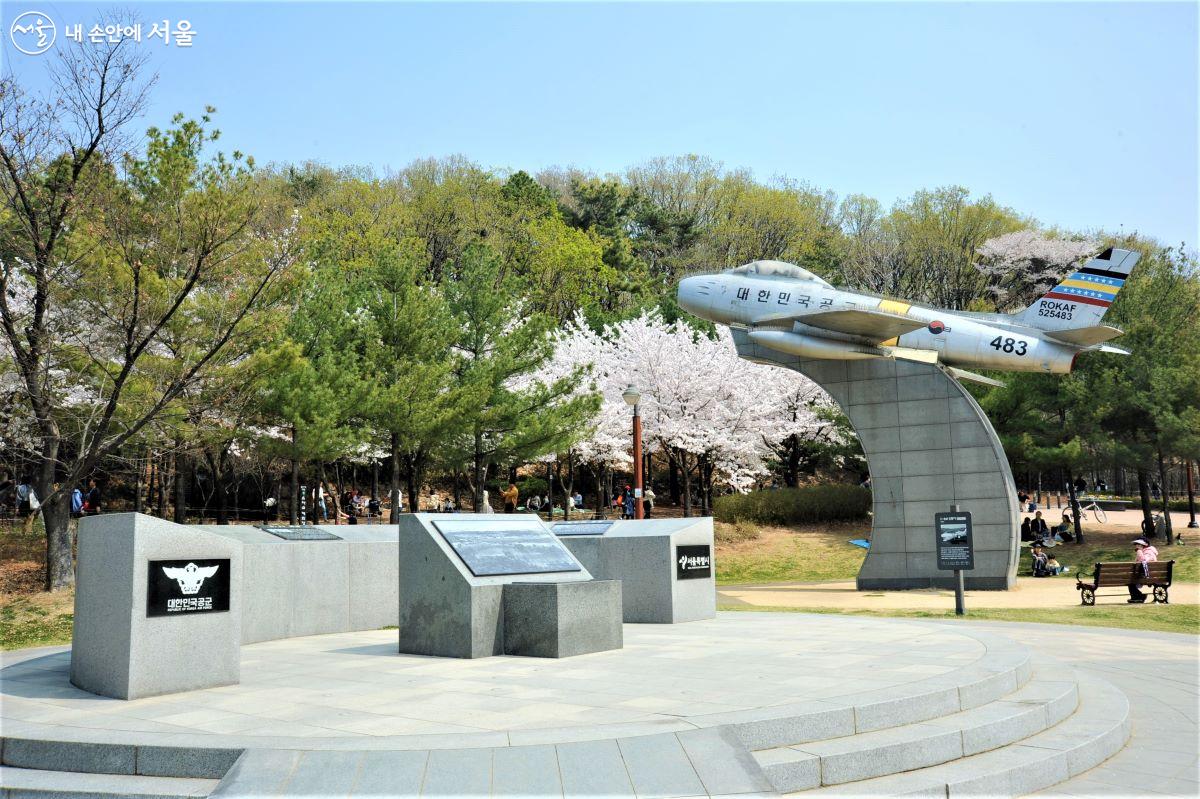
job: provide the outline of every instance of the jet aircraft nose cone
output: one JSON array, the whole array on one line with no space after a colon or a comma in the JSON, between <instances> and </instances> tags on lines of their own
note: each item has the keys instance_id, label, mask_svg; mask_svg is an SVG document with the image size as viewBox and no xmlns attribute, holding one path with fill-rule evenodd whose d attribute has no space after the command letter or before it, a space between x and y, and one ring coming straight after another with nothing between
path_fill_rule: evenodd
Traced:
<instances>
[{"instance_id":1,"label":"jet aircraft nose cone","mask_svg":"<svg viewBox=\"0 0 1200 799\"><path fill-rule=\"evenodd\" d=\"M697 276L682 278L677 290L677 300L680 306L687 311L703 318L709 318L711 298L710 294L711 288L711 279Z\"/></svg>"}]
</instances>

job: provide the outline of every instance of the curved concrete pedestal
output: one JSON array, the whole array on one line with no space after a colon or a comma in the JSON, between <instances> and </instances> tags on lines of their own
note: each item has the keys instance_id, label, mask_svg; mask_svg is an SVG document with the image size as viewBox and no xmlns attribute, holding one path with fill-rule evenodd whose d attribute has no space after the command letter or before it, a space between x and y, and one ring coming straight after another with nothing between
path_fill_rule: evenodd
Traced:
<instances>
[{"instance_id":1,"label":"curved concrete pedestal","mask_svg":"<svg viewBox=\"0 0 1200 799\"><path fill-rule=\"evenodd\" d=\"M866 453L872 481L874 520L870 551L856 580L859 590L953 587L953 573L936 569L934 515L956 504L973 516L974 570L964 573L967 589L1009 589L1015 584L1019 535L1019 511L1013 479L1001 444L983 410L960 384L936 365L879 359L858 361L806 360L765 348L750 342L744 330L732 330L739 355L753 361L786 367L804 374L828 392L848 416Z\"/></svg>"}]
</instances>

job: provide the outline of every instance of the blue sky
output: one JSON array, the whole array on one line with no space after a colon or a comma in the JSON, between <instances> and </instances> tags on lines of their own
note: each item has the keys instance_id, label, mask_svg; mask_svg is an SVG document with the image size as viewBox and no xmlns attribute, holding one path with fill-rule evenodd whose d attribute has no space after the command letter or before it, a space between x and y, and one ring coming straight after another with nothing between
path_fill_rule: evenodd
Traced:
<instances>
[{"instance_id":1,"label":"blue sky","mask_svg":"<svg viewBox=\"0 0 1200 799\"><path fill-rule=\"evenodd\" d=\"M959 183L1050 224L1076 229L1135 230L1194 248L1198 239L1197 3L1104 3L594 4L176 3L121 3L148 20L189 20L197 34L191 49L145 43L161 76L145 124L162 123L177 111L198 115L207 103L217 107L224 147L243 149L261 162L313 160L395 170L417 157L462 154L486 166L534 171L550 165L578 165L604 174L658 155L699 152L765 179L780 173L837 193L867 193L888 204L921 188ZM47 13L60 27L90 21L113 4L7 1L3 3L4 63L28 87L43 88L47 56L25 56L10 47L9 26L16 15L33 8Z\"/></svg>"}]
</instances>

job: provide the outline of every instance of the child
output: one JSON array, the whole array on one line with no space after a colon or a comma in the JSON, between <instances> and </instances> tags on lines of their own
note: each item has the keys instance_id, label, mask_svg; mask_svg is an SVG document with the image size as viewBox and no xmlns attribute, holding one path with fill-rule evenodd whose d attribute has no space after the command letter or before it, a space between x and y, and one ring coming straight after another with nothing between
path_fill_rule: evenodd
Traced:
<instances>
[{"instance_id":1,"label":"child","mask_svg":"<svg viewBox=\"0 0 1200 799\"><path fill-rule=\"evenodd\" d=\"M1035 577L1045 577L1050 576L1048 565L1049 560L1044 550L1040 544L1034 544L1031 549L1032 559L1032 575Z\"/></svg>"},{"instance_id":2,"label":"child","mask_svg":"<svg viewBox=\"0 0 1200 799\"><path fill-rule=\"evenodd\" d=\"M1065 572L1067 570L1060 565L1055 556L1052 553L1048 558L1046 565L1047 571L1052 575L1058 575Z\"/></svg>"}]
</instances>

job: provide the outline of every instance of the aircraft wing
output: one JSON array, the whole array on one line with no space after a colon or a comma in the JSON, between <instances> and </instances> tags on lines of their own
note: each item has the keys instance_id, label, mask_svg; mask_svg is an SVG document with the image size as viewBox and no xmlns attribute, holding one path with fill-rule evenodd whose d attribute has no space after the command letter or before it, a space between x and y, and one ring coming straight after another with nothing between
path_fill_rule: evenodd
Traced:
<instances>
[{"instance_id":1,"label":"aircraft wing","mask_svg":"<svg viewBox=\"0 0 1200 799\"><path fill-rule=\"evenodd\" d=\"M876 310L860 309L842 309L837 310L797 312L792 311L755 318L755 322L761 324L766 322L793 321L829 331L861 336L880 342L926 327L926 323L898 314Z\"/></svg>"}]
</instances>

